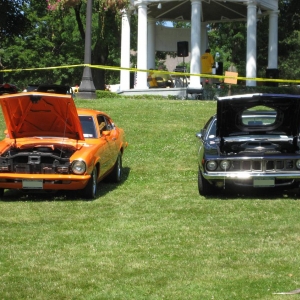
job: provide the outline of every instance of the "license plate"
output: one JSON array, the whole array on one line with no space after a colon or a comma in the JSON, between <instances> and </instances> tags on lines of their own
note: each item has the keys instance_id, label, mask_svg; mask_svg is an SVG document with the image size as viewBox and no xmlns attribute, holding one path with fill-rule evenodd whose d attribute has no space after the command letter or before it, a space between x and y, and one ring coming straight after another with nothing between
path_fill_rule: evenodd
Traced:
<instances>
[{"instance_id":1,"label":"license plate","mask_svg":"<svg viewBox=\"0 0 300 300\"><path fill-rule=\"evenodd\" d=\"M256 187L274 187L275 185L275 179L273 178L254 178L253 182L253 186Z\"/></svg>"},{"instance_id":2,"label":"license plate","mask_svg":"<svg viewBox=\"0 0 300 300\"><path fill-rule=\"evenodd\" d=\"M23 189L43 189L43 180L22 180L22 185Z\"/></svg>"}]
</instances>

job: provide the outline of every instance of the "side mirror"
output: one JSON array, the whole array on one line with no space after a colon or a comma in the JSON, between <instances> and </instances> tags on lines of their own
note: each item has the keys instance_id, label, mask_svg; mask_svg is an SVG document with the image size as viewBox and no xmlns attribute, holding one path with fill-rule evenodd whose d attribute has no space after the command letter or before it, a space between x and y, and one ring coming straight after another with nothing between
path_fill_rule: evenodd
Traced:
<instances>
[{"instance_id":1,"label":"side mirror","mask_svg":"<svg viewBox=\"0 0 300 300\"><path fill-rule=\"evenodd\" d=\"M110 136L111 132L109 131L102 131L102 136Z\"/></svg>"},{"instance_id":2,"label":"side mirror","mask_svg":"<svg viewBox=\"0 0 300 300\"><path fill-rule=\"evenodd\" d=\"M200 132L196 133L196 138L197 136L200 140L201 139L205 136L206 132L206 129L201 129Z\"/></svg>"}]
</instances>

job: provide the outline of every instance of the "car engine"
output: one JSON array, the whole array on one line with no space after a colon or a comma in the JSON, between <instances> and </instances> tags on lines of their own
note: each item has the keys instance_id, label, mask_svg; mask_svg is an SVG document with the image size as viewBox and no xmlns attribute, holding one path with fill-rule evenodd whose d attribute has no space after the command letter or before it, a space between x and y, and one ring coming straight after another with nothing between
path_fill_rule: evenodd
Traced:
<instances>
[{"instance_id":1,"label":"car engine","mask_svg":"<svg viewBox=\"0 0 300 300\"><path fill-rule=\"evenodd\" d=\"M62 146L56 146L50 145L52 146L31 147L33 148L21 149L12 147L0 156L0 172L16 173L31 174L55 174L59 173L64 174L70 174L70 159L69 159L75 150L71 150Z\"/></svg>"}]
</instances>

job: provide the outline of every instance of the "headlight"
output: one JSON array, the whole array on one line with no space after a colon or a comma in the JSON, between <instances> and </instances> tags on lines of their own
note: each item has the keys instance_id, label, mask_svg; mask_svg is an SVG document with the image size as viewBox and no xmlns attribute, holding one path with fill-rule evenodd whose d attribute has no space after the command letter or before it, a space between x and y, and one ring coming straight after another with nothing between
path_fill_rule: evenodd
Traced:
<instances>
[{"instance_id":1,"label":"headlight","mask_svg":"<svg viewBox=\"0 0 300 300\"><path fill-rule=\"evenodd\" d=\"M79 161L74 161L72 164L72 169L73 173L79 175L83 174L86 170L86 163L83 161L81 161L77 160Z\"/></svg>"},{"instance_id":2,"label":"headlight","mask_svg":"<svg viewBox=\"0 0 300 300\"><path fill-rule=\"evenodd\" d=\"M229 170L231 165L231 162L228 160L222 160L220 164L221 169L227 171L225 170Z\"/></svg>"},{"instance_id":3,"label":"headlight","mask_svg":"<svg viewBox=\"0 0 300 300\"><path fill-rule=\"evenodd\" d=\"M297 169L300 169L300 159L296 161L296 165Z\"/></svg>"},{"instance_id":4,"label":"headlight","mask_svg":"<svg viewBox=\"0 0 300 300\"><path fill-rule=\"evenodd\" d=\"M215 161L208 161L206 164L206 166L209 171L213 171L217 169L217 162Z\"/></svg>"}]
</instances>

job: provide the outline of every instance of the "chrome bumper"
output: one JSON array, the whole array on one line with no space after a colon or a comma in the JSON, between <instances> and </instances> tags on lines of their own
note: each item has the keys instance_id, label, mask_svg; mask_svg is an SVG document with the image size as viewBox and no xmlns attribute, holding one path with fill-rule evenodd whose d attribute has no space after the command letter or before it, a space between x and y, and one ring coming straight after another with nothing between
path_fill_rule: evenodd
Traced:
<instances>
[{"instance_id":1,"label":"chrome bumper","mask_svg":"<svg viewBox=\"0 0 300 300\"><path fill-rule=\"evenodd\" d=\"M300 181L300 170L299 172L287 173L263 173L243 172L218 172L202 173L203 177L207 180L215 180L220 179L218 180L231 179L238 179L243 180L248 179L252 179L257 178L255 179L265 178L286 179L299 179Z\"/></svg>"}]
</instances>

